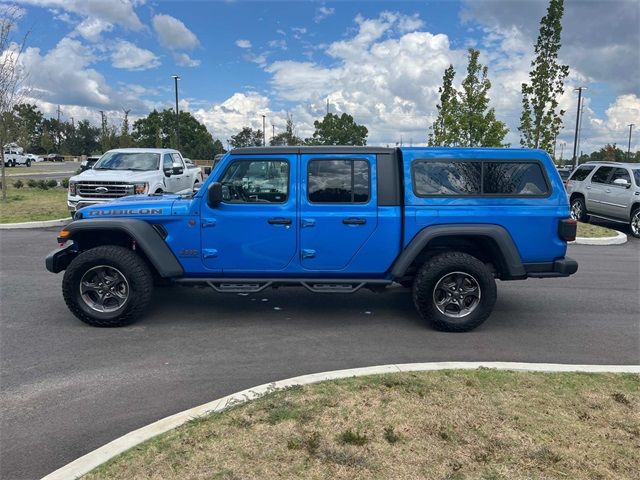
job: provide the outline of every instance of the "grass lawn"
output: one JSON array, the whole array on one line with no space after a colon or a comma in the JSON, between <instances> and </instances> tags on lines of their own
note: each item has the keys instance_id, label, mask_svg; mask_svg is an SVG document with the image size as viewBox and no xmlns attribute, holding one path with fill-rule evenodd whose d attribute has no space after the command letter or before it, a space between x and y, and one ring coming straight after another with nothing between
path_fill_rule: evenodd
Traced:
<instances>
[{"instance_id":1,"label":"grass lawn","mask_svg":"<svg viewBox=\"0 0 640 480\"><path fill-rule=\"evenodd\" d=\"M11 223L57 219L69 217L69 213L66 202L67 193L67 189L59 187L46 190L24 187L20 189L16 189L9 184L7 192L7 202L0 202L0 223Z\"/></svg>"},{"instance_id":2,"label":"grass lawn","mask_svg":"<svg viewBox=\"0 0 640 480\"><path fill-rule=\"evenodd\" d=\"M578 222L577 229L577 237L595 238L608 237L613 237L617 235L616 231L611 229L586 223Z\"/></svg>"},{"instance_id":3,"label":"grass lawn","mask_svg":"<svg viewBox=\"0 0 640 480\"><path fill-rule=\"evenodd\" d=\"M640 376L628 374L565 374L519 373L484 369L473 371L450 371L392 374L333 381L275 392L247 404L200 418L129 450L82 478L89 479L266 479L274 478L339 479L629 479L637 477L640 460Z\"/></svg>"}]
</instances>

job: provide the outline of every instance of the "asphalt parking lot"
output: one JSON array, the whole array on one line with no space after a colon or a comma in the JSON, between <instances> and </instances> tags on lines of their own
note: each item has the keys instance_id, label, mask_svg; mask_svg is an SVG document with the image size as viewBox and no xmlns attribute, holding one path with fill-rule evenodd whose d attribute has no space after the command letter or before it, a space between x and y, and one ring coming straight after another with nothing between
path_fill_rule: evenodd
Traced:
<instances>
[{"instance_id":1,"label":"asphalt parking lot","mask_svg":"<svg viewBox=\"0 0 640 480\"><path fill-rule=\"evenodd\" d=\"M163 417L232 392L277 379L327 370L392 363L456 360L481 360L602 364L640 364L640 241L631 238L626 245L606 247L571 246L568 253L581 263L577 275L567 279L539 279L500 283L498 302L493 316L477 330L466 334L445 334L428 329L417 317L407 290L397 288L379 295L364 291L353 295L322 296L299 289L284 289L245 296L178 287L157 289L151 313L134 326L120 329L96 329L85 325L68 313L60 292L61 276L45 272L43 258L55 246L55 230L0 231L0 386L0 478L10 480L38 478L118 436Z\"/></svg>"},{"instance_id":2,"label":"asphalt parking lot","mask_svg":"<svg viewBox=\"0 0 640 480\"><path fill-rule=\"evenodd\" d=\"M19 166L6 168L5 172L8 178L13 181L19 179L23 180L31 178L40 179L54 179L59 180L73 176L80 167L80 162L65 161L67 162L34 162L31 167Z\"/></svg>"}]
</instances>

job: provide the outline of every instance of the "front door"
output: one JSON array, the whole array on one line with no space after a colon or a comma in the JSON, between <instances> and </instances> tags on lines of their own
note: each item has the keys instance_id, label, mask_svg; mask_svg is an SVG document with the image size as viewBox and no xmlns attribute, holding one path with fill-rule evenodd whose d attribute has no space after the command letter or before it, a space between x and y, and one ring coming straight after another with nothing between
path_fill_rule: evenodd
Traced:
<instances>
[{"instance_id":1,"label":"front door","mask_svg":"<svg viewBox=\"0 0 640 480\"><path fill-rule=\"evenodd\" d=\"M164 191L173 193L181 190L181 181L180 177L172 174L170 176L166 176L166 172L165 174L164 181L165 187ZM174 160L171 154L165 153L163 156L163 171L170 170L174 167Z\"/></svg>"},{"instance_id":2,"label":"front door","mask_svg":"<svg viewBox=\"0 0 640 480\"><path fill-rule=\"evenodd\" d=\"M284 270L295 257L297 249L296 195L297 155L263 155L249 158L241 157L232 158L220 172L216 180L222 183L223 202L212 208L203 200L201 212L202 254L205 267L214 270L222 270L225 276L249 276Z\"/></svg>"},{"instance_id":3,"label":"front door","mask_svg":"<svg viewBox=\"0 0 640 480\"><path fill-rule=\"evenodd\" d=\"M310 271L347 271L350 262L377 227L377 200L373 186L376 182L376 155L352 155L301 155L300 227L300 261L303 268Z\"/></svg>"}]
</instances>

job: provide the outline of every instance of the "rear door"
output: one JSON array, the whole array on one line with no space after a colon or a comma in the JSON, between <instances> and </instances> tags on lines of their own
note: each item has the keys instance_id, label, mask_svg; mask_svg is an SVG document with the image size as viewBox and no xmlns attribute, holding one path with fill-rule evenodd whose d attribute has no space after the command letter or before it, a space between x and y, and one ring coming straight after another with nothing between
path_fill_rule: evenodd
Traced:
<instances>
[{"instance_id":1,"label":"rear door","mask_svg":"<svg viewBox=\"0 0 640 480\"><path fill-rule=\"evenodd\" d=\"M301 155L300 228L300 261L303 269L311 271L341 271L347 269L350 262L377 228L378 217L376 190L371 186L376 185L376 156L372 154L315 154Z\"/></svg>"},{"instance_id":2,"label":"rear door","mask_svg":"<svg viewBox=\"0 0 640 480\"><path fill-rule=\"evenodd\" d=\"M627 181L629 185L632 185L630 172L626 168L618 167L613 172L609 179L608 183L604 188L604 193L602 197L602 207L605 215L615 218L625 220L629 220L630 209L633 192L631 188L614 184L615 179L623 179Z\"/></svg>"},{"instance_id":3,"label":"rear door","mask_svg":"<svg viewBox=\"0 0 640 480\"><path fill-rule=\"evenodd\" d=\"M283 270L295 257L297 250L296 193L297 155L258 155L231 158L217 175L216 180L222 183L223 202L212 208L203 200L201 209L202 247L203 263L209 270L223 270L225 276L248 275L262 275Z\"/></svg>"},{"instance_id":4,"label":"rear door","mask_svg":"<svg viewBox=\"0 0 640 480\"><path fill-rule=\"evenodd\" d=\"M599 166L591 178L591 180L587 182L586 189L586 204L588 212L603 215L607 215L607 210L603 201L603 197L605 193L605 189L609 187L608 182L614 167L606 166Z\"/></svg>"}]
</instances>

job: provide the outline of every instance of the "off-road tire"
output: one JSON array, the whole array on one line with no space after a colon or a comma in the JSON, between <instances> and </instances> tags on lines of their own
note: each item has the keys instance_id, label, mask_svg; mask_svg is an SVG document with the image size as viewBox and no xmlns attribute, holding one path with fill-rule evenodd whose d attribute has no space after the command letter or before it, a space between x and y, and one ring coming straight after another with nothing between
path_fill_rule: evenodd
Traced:
<instances>
[{"instance_id":1,"label":"off-road tire","mask_svg":"<svg viewBox=\"0 0 640 480\"><path fill-rule=\"evenodd\" d=\"M63 278L62 289L65 302L72 313L80 320L90 325L98 327L119 327L131 324L139 317L148 305L151 299L153 288L153 276L149 268L143 259L133 251L119 246L108 245L96 247L81 253L72 261L66 270ZM92 310L80 296L80 282L85 272L92 268L101 265L110 266L120 271L127 281L129 288L128 298L125 304L117 311L106 313Z\"/></svg>"},{"instance_id":2,"label":"off-road tire","mask_svg":"<svg viewBox=\"0 0 640 480\"><path fill-rule=\"evenodd\" d=\"M416 276L413 287L413 299L415 306L422 318L437 330L452 332L464 332L472 330L484 322L490 316L496 301L497 291L493 273L483 262L468 254L460 252L448 252L433 257L423 264ZM474 310L464 317L455 319L440 312L436 306L434 299L434 290L440 279L454 272L462 272L472 276L478 283L480 290L480 300Z\"/></svg>"},{"instance_id":3,"label":"off-road tire","mask_svg":"<svg viewBox=\"0 0 640 480\"><path fill-rule=\"evenodd\" d=\"M638 227L634 227L634 225L637 225L640 220L639 215L640 217L640 206L636 206L633 210L631 214L630 224L629 222L630 233L636 238L640 238L640 228ZM635 224L633 223L636 222Z\"/></svg>"},{"instance_id":4,"label":"off-road tire","mask_svg":"<svg viewBox=\"0 0 640 480\"><path fill-rule=\"evenodd\" d=\"M574 198L571 202L571 216L576 220L582 222L588 222L589 219L584 198L580 196ZM574 217L574 207L577 203L579 208L580 214Z\"/></svg>"}]
</instances>

